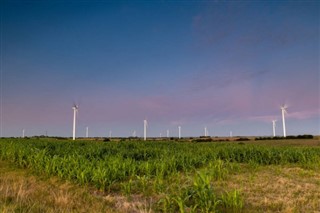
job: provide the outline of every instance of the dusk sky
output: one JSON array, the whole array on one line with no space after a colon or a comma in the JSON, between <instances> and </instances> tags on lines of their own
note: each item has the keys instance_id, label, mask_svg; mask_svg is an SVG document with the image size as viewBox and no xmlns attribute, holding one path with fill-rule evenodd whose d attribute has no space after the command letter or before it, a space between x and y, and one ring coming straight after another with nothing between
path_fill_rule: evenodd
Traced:
<instances>
[{"instance_id":1,"label":"dusk sky","mask_svg":"<svg viewBox=\"0 0 320 213\"><path fill-rule=\"evenodd\" d=\"M286 119L287 135L308 134L320 134L320 1L168 1L46 0L9 1L1 0L1 9L1 137L21 136L23 128L27 136L47 134L53 136L72 136L73 103L79 104L77 136L85 136L85 126L89 126L89 136L108 136L111 129L113 136L130 136L135 129L139 137L143 135L143 120L148 119L148 136L165 135L168 128L171 136L178 136L178 125L182 125L182 136L202 136L206 125L211 136L227 136L231 130L234 136L272 136L272 120L277 119L276 134L282 136L282 127L280 105L288 104Z\"/></svg>"}]
</instances>

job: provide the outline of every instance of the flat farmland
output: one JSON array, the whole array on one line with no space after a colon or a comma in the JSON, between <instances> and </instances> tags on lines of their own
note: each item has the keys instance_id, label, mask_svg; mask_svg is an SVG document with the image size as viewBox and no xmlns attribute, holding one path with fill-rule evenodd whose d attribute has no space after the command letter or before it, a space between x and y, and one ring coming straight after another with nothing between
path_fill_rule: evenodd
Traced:
<instances>
[{"instance_id":1,"label":"flat farmland","mask_svg":"<svg viewBox=\"0 0 320 213\"><path fill-rule=\"evenodd\" d=\"M176 141L121 141L115 142L58 140L49 138L35 139L6 138L0 140L0 211L5 212L86 212L90 211L97 212L320 212L320 142L318 138L310 139L247 141L239 141L191 142L186 140Z\"/></svg>"}]
</instances>

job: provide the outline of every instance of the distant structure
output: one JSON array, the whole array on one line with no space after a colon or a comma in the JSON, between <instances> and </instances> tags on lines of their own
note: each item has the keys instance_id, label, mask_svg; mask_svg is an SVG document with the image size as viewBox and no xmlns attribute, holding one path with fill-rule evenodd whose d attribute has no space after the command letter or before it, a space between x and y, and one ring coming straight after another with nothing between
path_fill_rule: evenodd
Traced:
<instances>
[{"instance_id":1,"label":"distant structure","mask_svg":"<svg viewBox=\"0 0 320 213\"><path fill-rule=\"evenodd\" d=\"M231 130L230 133L230 137L233 137L232 132Z\"/></svg>"},{"instance_id":2,"label":"distant structure","mask_svg":"<svg viewBox=\"0 0 320 213\"><path fill-rule=\"evenodd\" d=\"M147 120L144 120L144 141L146 141L147 133L147 127L148 123L147 125Z\"/></svg>"},{"instance_id":3,"label":"distant structure","mask_svg":"<svg viewBox=\"0 0 320 213\"><path fill-rule=\"evenodd\" d=\"M88 133L89 129L87 125L86 130L86 138L88 138L89 134Z\"/></svg>"},{"instance_id":4,"label":"distant structure","mask_svg":"<svg viewBox=\"0 0 320 213\"><path fill-rule=\"evenodd\" d=\"M22 138L26 137L25 136L25 129L23 129L22 132Z\"/></svg>"},{"instance_id":5,"label":"distant structure","mask_svg":"<svg viewBox=\"0 0 320 213\"><path fill-rule=\"evenodd\" d=\"M167 134L167 138L169 138L169 130L166 131Z\"/></svg>"},{"instance_id":6,"label":"distant structure","mask_svg":"<svg viewBox=\"0 0 320 213\"><path fill-rule=\"evenodd\" d=\"M208 135L208 131L206 125L204 128L204 136L207 137Z\"/></svg>"},{"instance_id":7,"label":"distant structure","mask_svg":"<svg viewBox=\"0 0 320 213\"><path fill-rule=\"evenodd\" d=\"M273 137L277 136L276 135L275 129L276 125L276 121L278 120L272 120L273 132Z\"/></svg>"},{"instance_id":8,"label":"distant structure","mask_svg":"<svg viewBox=\"0 0 320 213\"><path fill-rule=\"evenodd\" d=\"M111 140L112 135L112 131L110 129L109 133L109 137Z\"/></svg>"},{"instance_id":9,"label":"distant structure","mask_svg":"<svg viewBox=\"0 0 320 213\"><path fill-rule=\"evenodd\" d=\"M78 107L79 106L75 105L72 107L73 111L73 140L75 140L76 128L76 115L78 111Z\"/></svg>"},{"instance_id":10,"label":"distant structure","mask_svg":"<svg viewBox=\"0 0 320 213\"><path fill-rule=\"evenodd\" d=\"M181 139L181 126L178 126L178 138Z\"/></svg>"},{"instance_id":11,"label":"distant structure","mask_svg":"<svg viewBox=\"0 0 320 213\"><path fill-rule=\"evenodd\" d=\"M132 137L136 137L136 130L134 130L132 134Z\"/></svg>"},{"instance_id":12,"label":"distant structure","mask_svg":"<svg viewBox=\"0 0 320 213\"><path fill-rule=\"evenodd\" d=\"M286 133L285 118L285 114L287 113L286 109L289 108L285 105L284 105L280 107L282 113L282 117L283 129L283 136L286 137Z\"/></svg>"}]
</instances>

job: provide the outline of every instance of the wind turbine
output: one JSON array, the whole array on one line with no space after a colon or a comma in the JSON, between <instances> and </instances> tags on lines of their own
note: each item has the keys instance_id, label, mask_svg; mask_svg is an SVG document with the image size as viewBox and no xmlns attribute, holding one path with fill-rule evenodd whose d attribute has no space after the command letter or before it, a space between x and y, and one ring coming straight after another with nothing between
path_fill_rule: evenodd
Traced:
<instances>
[{"instance_id":1,"label":"wind turbine","mask_svg":"<svg viewBox=\"0 0 320 213\"><path fill-rule=\"evenodd\" d=\"M110 129L109 133L109 137L111 140L112 135L112 131Z\"/></svg>"},{"instance_id":2,"label":"wind turbine","mask_svg":"<svg viewBox=\"0 0 320 213\"><path fill-rule=\"evenodd\" d=\"M285 114L287 113L286 109L289 108L285 105L284 105L280 107L282 113L282 117L283 129L283 136L286 137L286 133L285 120Z\"/></svg>"},{"instance_id":3,"label":"wind turbine","mask_svg":"<svg viewBox=\"0 0 320 213\"><path fill-rule=\"evenodd\" d=\"M208 135L208 131L206 126L204 127L205 137L209 136Z\"/></svg>"},{"instance_id":4,"label":"wind turbine","mask_svg":"<svg viewBox=\"0 0 320 213\"><path fill-rule=\"evenodd\" d=\"M144 141L146 141L147 133L147 128L148 124L146 118L144 121Z\"/></svg>"},{"instance_id":5,"label":"wind turbine","mask_svg":"<svg viewBox=\"0 0 320 213\"><path fill-rule=\"evenodd\" d=\"M180 140L181 138L181 126L178 126L178 136Z\"/></svg>"},{"instance_id":6,"label":"wind turbine","mask_svg":"<svg viewBox=\"0 0 320 213\"><path fill-rule=\"evenodd\" d=\"M276 123L277 120L272 120L273 128L273 137L277 136L276 135L275 131Z\"/></svg>"},{"instance_id":7,"label":"wind turbine","mask_svg":"<svg viewBox=\"0 0 320 213\"><path fill-rule=\"evenodd\" d=\"M167 134L167 138L169 138L169 130L166 131Z\"/></svg>"},{"instance_id":8,"label":"wind turbine","mask_svg":"<svg viewBox=\"0 0 320 213\"><path fill-rule=\"evenodd\" d=\"M136 130L134 130L132 134L132 137L136 137Z\"/></svg>"},{"instance_id":9,"label":"wind turbine","mask_svg":"<svg viewBox=\"0 0 320 213\"><path fill-rule=\"evenodd\" d=\"M73 140L75 140L76 125L76 115L78 111L78 106L74 104L73 108L72 106L73 112Z\"/></svg>"},{"instance_id":10,"label":"wind turbine","mask_svg":"<svg viewBox=\"0 0 320 213\"><path fill-rule=\"evenodd\" d=\"M88 133L89 129L87 125L86 130L86 138L88 138Z\"/></svg>"},{"instance_id":11,"label":"wind turbine","mask_svg":"<svg viewBox=\"0 0 320 213\"><path fill-rule=\"evenodd\" d=\"M230 137L234 137L232 135L232 131L230 131Z\"/></svg>"},{"instance_id":12,"label":"wind turbine","mask_svg":"<svg viewBox=\"0 0 320 213\"><path fill-rule=\"evenodd\" d=\"M26 137L25 136L25 129L23 129L22 132L22 138Z\"/></svg>"}]
</instances>

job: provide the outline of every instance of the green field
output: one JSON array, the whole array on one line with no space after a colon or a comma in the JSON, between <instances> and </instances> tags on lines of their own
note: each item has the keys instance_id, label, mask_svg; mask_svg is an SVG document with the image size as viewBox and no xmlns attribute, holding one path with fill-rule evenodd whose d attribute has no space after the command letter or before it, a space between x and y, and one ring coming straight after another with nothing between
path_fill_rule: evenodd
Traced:
<instances>
[{"instance_id":1,"label":"green field","mask_svg":"<svg viewBox=\"0 0 320 213\"><path fill-rule=\"evenodd\" d=\"M263 141L193 143L185 141L124 141L114 142L78 141L46 139L0 139L0 157L2 170L0 182L0 194L0 210L9 212L24 209L28 212L42 211L77 212L85 212L91 204L97 208L92 211L129 212L315 212L320 211L320 139ZM64 206L51 200L50 193L45 199L47 204L40 204L38 200L41 196L18 197L18 193L6 196L4 183L13 185L16 181L24 182L11 176L20 176L24 179L34 178L35 183L39 182L43 189L39 188L38 195L40 190L48 191L48 187L56 184L58 188L65 183L69 186L65 193L75 195L67 197ZM81 205L71 205L74 199L81 199ZM10 191L19 190L18 188L11 187ZM21 183L19 187L27 187Z\"/></svg>"}]
</instances>

